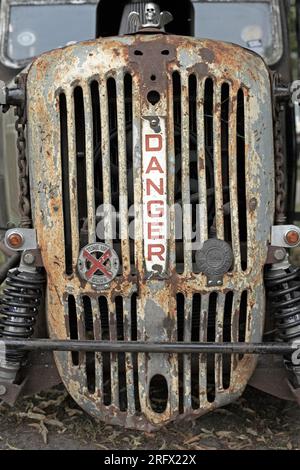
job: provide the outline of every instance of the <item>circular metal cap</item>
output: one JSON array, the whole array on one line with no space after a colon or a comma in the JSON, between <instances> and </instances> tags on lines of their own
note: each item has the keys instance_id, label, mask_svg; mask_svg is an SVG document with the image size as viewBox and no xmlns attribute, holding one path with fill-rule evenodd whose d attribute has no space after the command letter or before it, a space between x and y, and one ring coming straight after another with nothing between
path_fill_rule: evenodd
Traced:
<instances>
[{"instance_id":1,"label":"circular metal cap","mask_svg":"<svg viewBox=\"0 0 300 470\"><path fill-rule=\"evenodd\" d=\"M233 262L233 254L231 246L226 242L222 240L214 239L210 239L203 243L203 248L196 253L196 262L197 266L201 272L208 276L221 276L228 272L232 266Z\"/></svg>"},{"instance_id":2,"label":"circular metal cap","mask_svg":"<svg viewBox=\"0 0 300 470\"><path fill-rule=\"evenodd\" d=\"M90 283L94 286L99 288L104 287L113 281L118 274L119 266L119 259L117 253L109 245L102 243L96 243L85 246L80 252L77 265L79 274L82 279Z\"/></svg>"}]
</instances>

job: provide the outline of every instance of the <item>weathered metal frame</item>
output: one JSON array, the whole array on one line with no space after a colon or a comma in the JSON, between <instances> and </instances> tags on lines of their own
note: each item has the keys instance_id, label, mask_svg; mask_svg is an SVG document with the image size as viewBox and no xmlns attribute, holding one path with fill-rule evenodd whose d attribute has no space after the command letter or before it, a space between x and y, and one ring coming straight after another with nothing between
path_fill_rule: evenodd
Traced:
<instances>
[{"instance_id":1,"label":"weathered metal frame","mask_svg":"<svg viewBox=\"0 0 300 470\"><path fill-rule=\"evenodd\" d=\"M110 75L116 78L117 87L122 88L119 77L129 70L133 79L133 127L135 182L135 200L142 202L141 116L168 116L168 173L169 202L172 202L175 158L173 145L172 96L170 77L174 71L180 71L183 81L183 132L186 125L186 83L189 73L199 76L198 107L201 121L201 91L205 77L211 76L217 85L227 80L235 94L242 83L246 101L246 160L248 243L248 270L242 272L239 259L238 233L233 233L236 262L234 271L225 275L223 288L217 289L218 295L216 341L222 344L222 309L227 291L234 291L232 325L238 322L240 296L244 290L248 290L248 316L245 342L260 342L262 338L265 300L262 269L267 257L267 249L274 212L274 179L271 93L268 70L260 57L237 46L166 35L138 35L133 37L115 38L92 41L44 54L34 62L29 72L27 84L28 102L28 149L31 156L30 168L34 222L44 263L48 276L48 321L51 338L69 339L67 297L72 294L76 298L79 339L84 340L82 295L91 297L95 329L95 340L100 338L100 313L97 306L98 294L76 276L76 268L79 239L77 219L77 205L75 151L73 133L72 95L74 86L81 85L87 104L90 100L87 84L95 77L99 78L101 100L107 103L105 81ZM176 354L139 354L139 391L142 413L137 415L130 407L127 412L118 411L118 364L116 355L111 353L111 363L113 406L104 406L101 401L101 356L96 354L96 391L93 396L87 391L84 361L77 367L72 366L70 353L61 351L55 354L58 368L67 388L78 403L90 413L108 422L148 430L184 416L198 416L234 400L241 394L255 367L256 359L247 355L232 365L232 380L228 390L223 389L220 382L222 359L219 353L215 359L217 389L215 402L210 403L202 392L200 409L192 411L190 403L190 374L184 377L185 398L183 415L178 413L178 375ZM186 299L185 322L190 322L192 295L200 293L203 300L200 342L207 341L205 330L209 294L217 290L207 287L206 276L192 272L186 231L184 274L177 274L175 263L174 213L170 216L169 265L165 278L156 277L145 271L143 247L143 219L141 210L137 207L135 252L137 276L132 276L128 271L128 250L124 250L122 263L125 268L123 275L113 281L108 290L100 293L108 299L111 327L115 326L115 297L122 296L124 300L125 341L130 340L130 299L134 293L138 293L138 341L161 342L176 342L176 293L183 293ZM70 186L74 275L64 275L64 239L61 197L60 132L58 109L58 91L66 93L68 111L70 170ZM149 382L152 376L163 371L168 384L169 400L166 411L158 416L151 408L148 398ZM109 139L106 106L101 106L102 119L104 187L105 202L110 202ZM205 225L206 203L203 197L205 165L203 150L203 136L199 128L199 187L203 189L199 212ZM183 138L182 163L185 173L182 184L184 194L189 193L188 145ZM147 93L154 86L150 79L151 74L158 76L155 88L161 95L161 101L154 107L147 101ZM126 380L131 403L133 399L133 383L131 357L126 353ZM236 226L238 219L236 184L232 180L230 188L232 199L232 225ZM206 389L206 362L201 354L200 361L200 389ZM95 242L94 213L90 209L89 242ZM87 145L87 174L92 175L93 149ZM107 213L106 243L111 243L111 215ZM235 133L235 104L232 100L230 135ZM232 170L235 175L234 157L236 150L234 139L231 139L230 151ZM91 135L91 117L86 110L87 135ZM215 162L215 174L220 183L220 157ZM185 369L190 370L190 359L184 356ZM161 54L161 50L168 48L169 53L166 60ZM135 48L142 49L143 56L135 56ZM187 327L184 340L188 344L190 332ZM237 333L232 326L233 340L238 342ZM219 103L215 102L214 112L218 115ZM254 209L248 201L257 200ZM221 183L216 190L221 191Z\"/></svg>"}]
</instances>

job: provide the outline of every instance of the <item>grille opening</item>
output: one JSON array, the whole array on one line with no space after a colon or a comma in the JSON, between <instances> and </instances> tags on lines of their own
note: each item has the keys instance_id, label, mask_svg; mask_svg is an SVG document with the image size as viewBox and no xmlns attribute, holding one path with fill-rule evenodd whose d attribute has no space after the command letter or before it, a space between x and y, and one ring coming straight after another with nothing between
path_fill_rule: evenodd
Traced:
<instances>
[{"instance_id":1,"label":"grille opening","mask_svg":"<svg viewBox=\"0 0 300 470\"><path fill-rule=\"evenodd\" d=\"M218 294L214 292L209 295L208 320L207 342L215 342L216 330L216 320L217 306ZM209 403L214 402L216 393L215 386L215 354L207 354L207 399Z\"/></svg>"},{"instance_id":2,"label":"grille opening","mask_svg":"<svg viewBox=\"0 0 300 470\"><path fill-rule=\"evenodd\" d=\"M139 396L139 386L138 363L138 356L137 352L132 354L133 370L134 390L135 408L136 412L140 412L141 408ZM131 341L137 341L137 294L133 294L131 298Z\"/></svg>"},{"instance_id":3,"label":"grille opening","mask_svg":"<svg viewBox=\"0 0 300 470\"><path fill-rule=\"evenodd\" d=\"M191 354L191 383L192 405L192 409L198 409L200 405L199 398L200 394L199 383L199 354ZM201 304L201 295L196 293L193 297L192 308L192 319L191 342L200 342L200 326Z\"/></svg>"},{"instance_id":4,"label":"grille opening","mask_svg":"<svg viewBox=\"0 0 300 470\"><path fill-rule=\"evenodd\" d=\"M119 402L121 411L126 411L128 406L127 401L126 373L126 364L125 353L118 353L118 371L119 393ZM124 341L124 320L123 301L123 297L117 296L115 302L116 307L117 327L117 341Z\"/></svg>"},{"instance_id":5,"label":"grille opening","mask_svg":"<svg viewBox=\"0 0 300 470\"><path fill-rule=\"evenodd\" d=\"M94 181L95 201L95 205L96 211L99 206L103 205L103 179L102 162L101 141L102 143L101 126L100 101L99 86L96 80L92 81L90 86L91 94L92 107L93 123L93 137L94 159ZM99 241L105 242L102 240L98 240Z\"/></svg>"},{"instance_id":6,"label":"grille opening","mask_svg":"<svg viewBox=\"0 0 300 470\"><path fill-rule=\"evenodd\" d=\"M246 172L245 163L246 165L245 156L245 109L244 94L242 89L239 89L237 97L237 170L237 174L238 182L237 180L238 196L239 230L240 245L241 245L242 270L247 270L247 214L246 191Z\"/></svg>"},{"instance_id":7,"label":"grille opening","mask_svg":"<svg viewBox=\"0 0 300 470\"><path fill-rule=\"evenodd\" d=\"M151 378L149 389L149 397L150 403L152 410L156 413L162 413L166 410L168 401L168 385L166 380L164 376L158 374Z\"/></svg>"},{"instance_id":8,"label":"grille opening","mask_svg":"<svg viewBox=\"0 0 300 470\"><path fill-rule=\"evenodd\" d=\"M133 159L133 108L132 110L133 102L133 92L132 77L130 74L126 74L124 78L125 113L126 133L126 141L127 163L127 198L129 214L129 221L128 221L130 228L129 232L130 234L130 258L131 270L134 275L135 269L135 258L134 241L135 237L134 218L130 213L130 209L134 204L134 182Z\"/></svg>"},{"instance_id":9,"label":"grille opening","mask_svg":"<svg viewBox=\"0 0 300 470\"><path fill-rule=\"evenodd\" d=\"M73 271L72 262L72 239L71 226L70 199L69 163L68 140L67 104L65 93L61 93L59 97L60 123L61 147L61 161L62 183L63 214L64 234L65 258L65 271L67 275L71 275Z\"/></svg>"},{"instance_id":10,"label":"grille opening","mask_svg":"<svg viewBox=\"0 0 300 470\"><path fill-rule=\"evenodd\" d=\"M180 293L176 295L177 315L177 341L180 342L184 341L184 318L185 300L184 295ZM179 395L179 413L184 413L184 359L182 354L178 354L178 373Z\"/></svg>"},{"instance_id":11,"label":"grille opening","mask_svg":"<svg viewBox=\"0 0 300 470\"><path fill-rule=\"evenodd\" d=\"M73 295L69 295L71 296L68 296L68 313L69 325L70 339L73 340L78 340L78 333L77 316L77 312L75 299ZM74 366L78 366L79 364L79 353L75 351L73 351L72 353L71 351L72 362Z\"/></svg>"},{"instance_id":12,"label":"grille opening","mask_svg":"<svg viewBox=\"0 0 300 470\"><path fill-rule=\"evenodd\" d=\"M248 293L247 291L243 291L241 298L239 316L239 342L245 342L246 338L247 325L247 321L248 301ZM239 360L242 360L244 355L240 353L239 358Z\"/></svg>"},{"instance_id":13,"label":"grille opening","mask_svg":"<svg viewBox=\"0 0 300 470\"><path fill-rule=\"evenodd\" d=\"M150 103L154 106L159 102L161 97L160 98L160 93L155 90L152 90L147 94L147 98Z\"/></svg>"},{"instance_id":14,"label":"grille opening","mask_svg":"<svg viewBox=\"0 0 300 470\"><path fill-rule=\"evenodd\" d=\"M198 142L197 135L197 104L196 100L197 96L197 77L193 74L189 76L189 150L189 164L190 186L190 199L192 215L192 222L191 233L192 241L195 241L197 230L197 210L199 203L198 167L197 142ZM195 251L193 251L193 264L195 268Z\"/></svg>"},{"instance_id":15,"label":"grille opening","mask_svg":"<svg viewBox=\"0 0 300 470\"><path fill-rule=\"evenodd\" d=\"M208 78L205 82L204 93L204 124L205 146L205 157L206 175L207 197L207 210L208 230L210 234L215 215L215 197L214 188L215 188L213 160L214 152L214 128L213 124L214 104L214 84L212 79ZM215 236L214 232L211 236Z\"/></svg>"},{"instance_id":16,"label":"grille opening","mask_svg":"<svg viewBox=\"0 0 300 470\"><path fill-rule=\"evenodd\" d=\"M226 295L224 310L223 329L223 342L231 342L231 322L232 318L233 298L233 292L228 292ZM223 388L228 389L230 385L231 373L231 356L228 354L224 354L223 357Z\"/></svg>"},{"instance_id":17,"label":"grille opening","mask_svg":"<svg viewBox=\"0 0 300 470\"><path fill-rule=\"evenodd\" d=\"M94 340L93 315L92 309L91 300L88 296L83 296L82 301L83 301L84 315L85 334L85 338L89 340ZM86 364L87 386L90 393L95 393L95 353L91 352L86 352Z\"/></svg>"},{"instance_id":18,"label":"grille opening","mask_svg":"<svg viewBox=\"0 0 300 470\"><path fill-rule=\"evenodd\" d=\"M229 171L229 108L230 100L229 102L230 92L229 86L227 83L223 83L221 90L221 148L222 170L223 201L224 221L224 240L230 243L232 242L231 230L230 199L229 184L230 180Z\"/></svg>"},{"instance_id":19,"label":"grille opening","mask_svg":"<svg viewBox=\"0 0 300 470\"><path fill-rule=\"evenodd\" d=\"M85 244L86 235L88 230L87 221L87 196L86 173L86 153L85 130L84 103L83 92L82 87L78 86L74 89L74 102L75 124L76 161L77 175L77 194L78 216L78 223L79 231L82 235L80 238L80 248L82 248Z\"/></svg>"},{"instance_id":20,"label":"grille opening","mask_svg":"<svg viewBox=\"0 0 300 470\"><path fill-rule=\"evenodd\" d=\"M181 204L182 199L181 164L182 143L181 134L182 117L181 106L181 78L179 72L174 72L172 76L173 92L173 107L174 129L175 164L174 198L174 203ZM175 210L175 225L177 232L175 233L176 267L177 273L182 274L184 270L183 234L183 224L182 217Z\"/></svg>"},{"instance_id":21,"label":"grille opening","mask_svg":"<svg viewBox=\"0 0 300 470\"><path fill-rule=\"evenodd\" d=\"M105 406L109 406L112 400L111 393L111 367L110 353L102 353L103 363L103 402ZM98 300L99 304L100 317L101 329L101 339L105 341L110 341L109 321L109 317L108 304L106 297L100 296Z\"/></svg>"}]
</instances>

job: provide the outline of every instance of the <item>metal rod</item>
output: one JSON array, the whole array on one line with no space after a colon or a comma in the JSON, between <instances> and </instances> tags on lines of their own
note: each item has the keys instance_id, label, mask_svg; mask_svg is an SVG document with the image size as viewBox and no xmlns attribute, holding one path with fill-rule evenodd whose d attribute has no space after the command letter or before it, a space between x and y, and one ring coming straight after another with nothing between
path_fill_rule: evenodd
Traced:
<instances>
[{"instance_id":1,"label":"metal rod","mask_svg":"<svg viewBox=\"0 0 300 470\"><path fill-rule=\"evenodd\" d=\"M172 354L203 353L228 354L276 354L283 355L292 353L300 349L299 346L286 343L160 343L130 342L114 341L110 342L106 341L89 341L67 340L35 339L22 340L10 339L0 339L0 353L3 346L10 347L18 347L24 350L39 350L62 351L106 352L151 353L168 353Z\"/></svg>"}]
</instances>

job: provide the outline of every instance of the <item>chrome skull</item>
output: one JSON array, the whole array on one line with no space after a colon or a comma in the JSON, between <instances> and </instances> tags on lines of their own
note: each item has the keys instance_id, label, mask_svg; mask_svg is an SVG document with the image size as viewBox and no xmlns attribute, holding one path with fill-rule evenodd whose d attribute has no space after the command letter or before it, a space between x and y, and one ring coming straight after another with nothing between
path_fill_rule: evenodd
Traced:
<instances>
[{"instance_id":1,"label":"chrome skull","mask_svg":"<svg viewBox=\"0 0 300 470\"><path fill-rule=\"evenodd\" d=\"M154 3L147 3L145 7L145 18L147 23L150 24L157 25L159 22L159 18L160 10L158 5Z\"/></svg>"}]
</instances>

